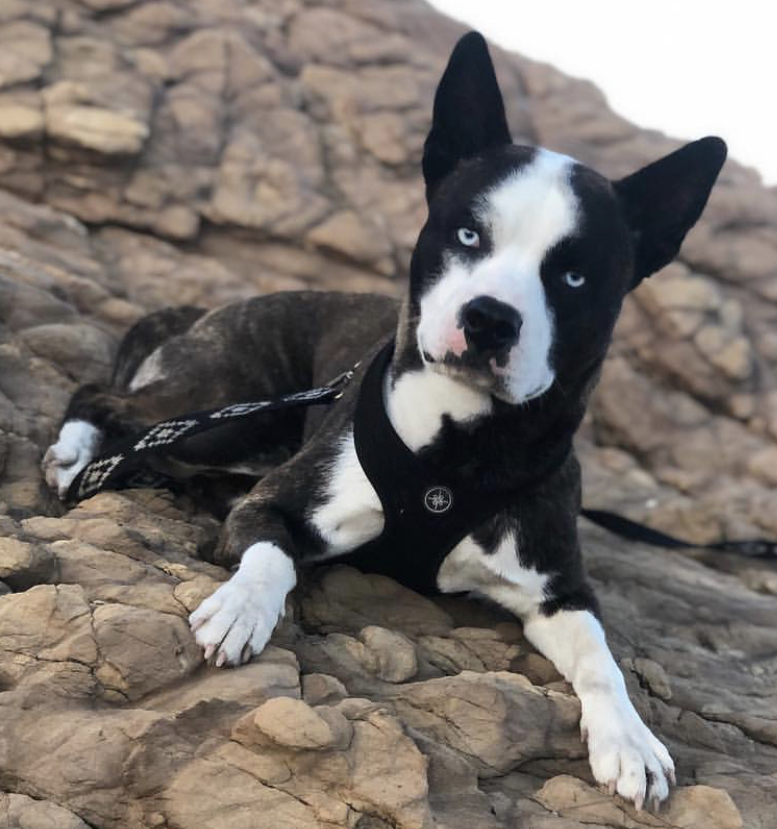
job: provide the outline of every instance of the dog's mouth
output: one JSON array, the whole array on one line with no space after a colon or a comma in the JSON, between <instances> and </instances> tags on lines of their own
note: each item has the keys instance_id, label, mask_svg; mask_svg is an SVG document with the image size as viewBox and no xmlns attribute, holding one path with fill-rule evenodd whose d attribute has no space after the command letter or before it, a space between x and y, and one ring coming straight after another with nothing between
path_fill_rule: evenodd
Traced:
<instances>
[{"instance_id":1,"label":"dog's mouth","mask_svg":"<svg viewBox=\"0 0 777 829\"><path fill-rule=\"evenodd\" d=\"M504 393L503 387L504 379L494 374L495 363L484 358L475 359L465 351L461 356L457 355L450 351L441 359L434 357L424 350L423 355L423 363L436 372L453 378L465 384L501 397Z\"/></svg>"},{"instance_id":2,"label":"dog's mouth","mask_svg":"<svg viewBox=\"0 0 777 829\"><path fill-rule=\"evenodd\" d=\"M485 392L502 401L511 405L525 404L544 395L552 384L543 384L522 395L517 400L510 386L509 377L506 373L498 373L501 367L493 357L485 359L481 357L468 359L466 350L461 356L448 352L442 359L436 358L427 352L422 351L423 362L429 369L458 381L468 386Z\"/></svg>"}]
</instances>

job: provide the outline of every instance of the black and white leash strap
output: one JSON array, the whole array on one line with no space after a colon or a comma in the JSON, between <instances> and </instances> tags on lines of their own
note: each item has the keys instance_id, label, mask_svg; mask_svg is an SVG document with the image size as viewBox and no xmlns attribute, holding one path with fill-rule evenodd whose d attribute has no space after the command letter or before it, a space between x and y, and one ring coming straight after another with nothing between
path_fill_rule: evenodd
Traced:
<instances>
[{"instance_id":1,"label":"black and white leash strap","mask_svg":"<svg viewBox=\"0 0 777 829\"><path fill-rule=\"evenodd\" d=\"M68 489L66 500L70 502L79 501L104 490L142 480L149 456L166 452L174 445L197 434L214 429L226 423L281 409L332 403L341 397L359 363L353 369L342 373L324 386L290 394L267 400L238 403L215 409L190 413L160 422L130 437L114 442L109 451L90 462L74 479Z\"/></svg>"}]
</instances>

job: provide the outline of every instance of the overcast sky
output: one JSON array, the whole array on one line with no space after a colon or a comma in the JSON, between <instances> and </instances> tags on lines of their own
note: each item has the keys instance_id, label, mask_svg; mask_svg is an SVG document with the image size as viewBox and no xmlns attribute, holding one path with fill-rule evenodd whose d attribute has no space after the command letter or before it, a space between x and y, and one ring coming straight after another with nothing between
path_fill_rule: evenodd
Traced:
<instances>
[{"instance_id":1,"label":"overcast sky","mask_svg":"<svg viewBox=\"0 0 777 829\"><path fill-rule=\"evenodd\" d=\"M490 39L504 47L551 64L569 74L592 80L603 90L614 110L641 126L654 128L679 138L691 139L717 133L727 141L732 157L757 169L768 184L777 185L777 4L769 0L737 0L733 2L686 0L653 0L636 3L625 0L551 0L528 2L517 0L430 0L438 9L479 29Z\"/></svg>"}]
</instances>

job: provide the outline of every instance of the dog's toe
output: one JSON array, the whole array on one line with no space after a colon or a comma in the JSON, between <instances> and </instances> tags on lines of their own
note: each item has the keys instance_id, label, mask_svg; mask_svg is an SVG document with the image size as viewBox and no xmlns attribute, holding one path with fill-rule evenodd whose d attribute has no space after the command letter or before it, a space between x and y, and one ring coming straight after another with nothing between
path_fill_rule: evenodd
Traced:
<instances>
[{"instance_id":1,"label":"dog's toe","mask_svg":"<svg viewBox=\"0 0 777 829\"><path fill-rule=\"evenodd\" d=\"M634 710L620 715L613 710L599 717L599 711L587 719L589 758L592 771L597 782L607 787L610 794L616 793L633 803L637 809L641 809L646 801L656 807L668 797L670 783L674 782L674 765L667 750L642 722Z\"/></svg>"},{"instance_id":2,"label":"dog's toe","mask_svg":"<svg viewBox=\"0 0 777 829\"><path fill-rule=\"evenodd\" d=\"M206 661L213 659L216 667L239 665L263 650L284 608L272 607L261 589L261 585L242 584L234 577L220 587L190 615L189 621L197 643L203 648Z\"/></svg>"}]
</instances>

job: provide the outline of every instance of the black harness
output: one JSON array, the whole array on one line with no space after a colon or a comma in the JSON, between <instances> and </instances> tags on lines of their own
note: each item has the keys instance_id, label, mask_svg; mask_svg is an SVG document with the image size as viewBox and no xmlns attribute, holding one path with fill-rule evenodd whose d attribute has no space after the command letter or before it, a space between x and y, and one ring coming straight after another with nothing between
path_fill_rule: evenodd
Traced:
<instances>
[{"instance_id":1,"label":"black harness","mask_svg":"<svg viewBox=\"0 0 777 829\"><path fill-rule=\"evenodd\" d=\"M490 487L477 475L462 475L458 469L434 463L423 451L414 454L401 439L388 418L383 399L383 381L394 353L393 339L380 350L366 370L360 388L354 416L354 443L359 462L378 496L383 509L384 525L381 535L337 559L363 570L390 576L423 593L437 592L436 575L446 555L468 534L534 488L561 467L571 451L571 444L558 446L534 474L521 476L507 486ZM113 443L110 451L89 463L70 484L66 500L78 501L107 489L168 485L172 478L149 473L148 461L184 439L231 421L281 409L332 403L342 395L354 372L348 371L321 387L268 400L235 404L162 421L133 436ZM591 521L627 539L666 548L714 549L753 557L777 557L777 543L766 540L726 541L703 546L679 539L606 510L582 510L582 514Z\"/></svg>"},{"instance_id":2,"label":"black harness","mask_svg":"<svg viewBox=\"0 0 777 829\"><path fill-rule=\"evenodd\" d=\"M569 454L570 446L560 447L540 473L510 486L497 488L487 486L475 475L462 475L459 470L432 461L424 452L414 453L401 439L390 422L384 403L384 379L393 355L394 344L391 340L374 358L362 381L354 417L354 439L356 452L361 466L380 499L384 518L384 528L379 536L339 559L365 571L388 575L423 594L438 592L436 576L444 558L463 538L499 512L516 502L521 493L535 486L559 467Z\"/></svg>"}]
</instances>

